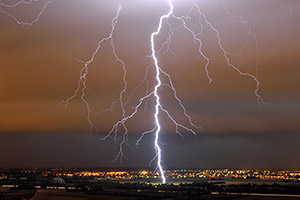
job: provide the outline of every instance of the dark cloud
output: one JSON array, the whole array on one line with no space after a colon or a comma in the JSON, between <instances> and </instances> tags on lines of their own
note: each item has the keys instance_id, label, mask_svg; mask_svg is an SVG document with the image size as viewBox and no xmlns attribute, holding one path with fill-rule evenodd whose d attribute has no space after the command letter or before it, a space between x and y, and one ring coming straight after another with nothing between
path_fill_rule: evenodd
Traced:
<instances>
[{"instance_id":1,"label":"dark cloud","mask_svg":"<svg viewBox=\"0 0 300 200\"><path fill-rule=\"evenodd\" d=\"M173 134L162 134L164 145L162 144L164 165L168 168L259 168L284 169L294 169L299 168L300 162L297 158L300 152L300 148L298 144L300 138L299 134L288 133L246 134L241 134L213 135L207 134L196 137L187 135L183 138L181 136ZM53 133L9 133L7 134L0 134L0 152L1 162L0 167L107 167L120 167L120 163L111 163L118 150L118 146L114 144L112 137L105 142L98 139L104 135ZM149 162L154 155L153 142L153 136L147 135L135 151L126 150L126 155L129 160L124 162L123 167L148 167ZM131 145L133 146L138 136L132 136Z\"/></svg>"}]
</instances>

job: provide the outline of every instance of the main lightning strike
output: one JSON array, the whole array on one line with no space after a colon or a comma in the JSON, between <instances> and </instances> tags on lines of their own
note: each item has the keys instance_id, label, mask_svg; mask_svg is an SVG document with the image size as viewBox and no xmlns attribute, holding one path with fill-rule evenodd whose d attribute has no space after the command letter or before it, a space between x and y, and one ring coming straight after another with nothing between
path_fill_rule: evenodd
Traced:
<instances>
[{"instance_id":1,"label":"main lightning strike","mask_svg":"<svg viewBox=\"0 0 300 200\"><path fill-rule=\"evenodd\" d=\"M163 183L167 182L161 165L161 149L158 143L159 139L159 133L161 129L158 116L159 112L159 109L161 109L160 101L160 97L158 93L158 90L161 85L160 74L160 68L158 64L158 60L156 56L154 41L155 36L159 34L161 30L163 20L171 15L173 11L173 6L171 2L171 0L169 0L169 3L170 9L168 13L160 18L158 27L156 31L151 34L151 40L152 58L153 58L156 71L156 76L157 84L155 87L154 94L156 98L155 113L154 118L155 116L155 121L157 129L156 128L155 137L155 148L157 156L157 162L160 173L162 180Z\"/></svg>"}]
</instances>

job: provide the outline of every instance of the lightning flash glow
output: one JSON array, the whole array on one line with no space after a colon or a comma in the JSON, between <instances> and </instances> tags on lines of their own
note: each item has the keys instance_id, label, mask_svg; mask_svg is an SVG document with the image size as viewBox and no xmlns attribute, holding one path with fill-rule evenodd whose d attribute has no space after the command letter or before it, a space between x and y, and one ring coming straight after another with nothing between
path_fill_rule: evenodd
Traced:
<instances>
[{"instance_id":1,"label":"lightning flash glow","mask_svg":"<svg viewBox=\"0 0 300 200\"><path fill-rule=\"evenodd\" d=\"M129 136L129 131L126 126L126 122L134 117L141 109L143 105L147 108L149 99L154 99L155 103L153 115L153 128L142 133L136 143L137 147L146 134L155 133L154 146L155 154L154 158L150 161L150 166L155 160L157 163L154 173L159 173L163 183L167 183L162 164L163 161L160 134L162 125L159 117L163 114L169 118L176 128L176 133L183 137L182 131L189 132L196 136L197 130L202 128L193 122L184 105L178 96L170 74L163 70L159 62L159 56L167 52L171 52L176 59L176 55L171 50L171 43L176 30L182 29L187 32L198 46L199 57L204 59L205 63L205 70L208 81L210 84L214 81L209 72L210 58L202 51L203 43L200 37L204 27L208 27L215 33L215 38L228 66L240 75L251 78L255 82L256 86L254 93L257 99L258 104L264 105L265 103L259 93L260 86L260 82L257 77L260 51L256 37L246 19L239 15L235 15L230 12L223 1L219 0L220 4L226 13L231 17L239 20L240 24L248 30L244 44L240 50L240 54L235 54L226 50L222 41L221 34L215 26L211 23L206 15L201 10L198 0L194 1L190 11L185 16L176 16L173 10L174 6L172 0L166 0L168 4L168 9L164 15L159 18L156 29L151 35L149 42L151 46L151 57L153 60L152 64L148 66L143 81L133 91L125 102L124 95L127 91L127 75L125 62L118 56L114 41L114 35L118 21L122 14L122 6L120 4L114 17L111 22L111 28L109 34L105 37L100 39L89 60L78 60L82 65L77 86L73 95L68 98L63 102L67 105L78 96L84 103L87 110L87 121L92 131L97 132L97 125L93 123L91 115L91 109L88 101L86 98L86 91L88 91L87 80L90 64L94 62L96 56L105 42L109 42L112 48L112 53L115 59L122 69L123 73L123 86L117 99L113 101L110 108L98 113L98 115L114 109L116 105L120 105L122 115L118 121L114 124L108 134L102 139L105 140L111 137L114 138L115 143L119 143L119 149L114 160L122 163L124 159L127 159L124 153L124 148L134 149L128 144ZM231 62L230 56L238 56L242 55L245 48L251 37L254 40L257 54L255 67L256 71L255 75L247 72L243 72ZM22 1L12 4L4 3L4 0L0 0L0 9L2 13L9 16L18 24L23 25L32 25L38 21L47 8L54 0L47 1L41 8L36 17L32 20L27 22L19 19L10 12L10 9L15 8L23 4L30 5L35 3L39 0ZM170 89L180 108L184 117L189 121L189 127L183 124L178 122L161 102L160 88ZM146 82L147 87L147 91L145 95L141 97L131 113L126 112L125 108L136 91ZM169 29L167 38L158 49L155 42L156 36L162 35L162 29L164 25ZM198 23L200 31L196 32L188 23L192 18L191 14L196 12L199 18ZM155 67L155 79L156 83L153 89L149 88L148 72L151 67ZM176 25L172 24L171 20L177 21Z\"/></svg>"}]
</instances>

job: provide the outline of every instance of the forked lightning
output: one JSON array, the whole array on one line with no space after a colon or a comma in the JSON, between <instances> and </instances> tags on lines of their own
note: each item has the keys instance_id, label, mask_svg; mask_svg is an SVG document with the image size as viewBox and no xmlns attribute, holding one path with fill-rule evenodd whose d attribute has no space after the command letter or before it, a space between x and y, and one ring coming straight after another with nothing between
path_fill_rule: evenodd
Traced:
<instances>
[{"instance_id":1,"label":"forked lightning","mask_svg":"<svg viewBox=\"0 0 300 200\"><path fill-rule=\"evenodd\" d=\"M122 6L120 4L114 17L111 23L111 30L107 36L99 40L95 50L92 53L89 60L78 60L82 65L77 86L72 96L63 101L67 106L74 98L79 97L85 105L87 109L87 121L90 125L91 131L97 131L97 126L93 121L91 114L91 109L88 101L86 98L86 92L88 89L87 80L90 64L94 62L95 58L102 46L106 42L110 42L115 60L120 64L123 72L123 87L120 92L117 100L113 101L110 108L97 114L101 114L114 109L118 103L121 109L122 115L118 121L114 124L106 136L102 138L104 140L110 137L114 138L115 143L119 143L119 150L114 161L118 160L122 163L124 159L127 159L124 153L124 148L134 149L128 144L129 136L129 131L126 126L126 122L137 114L143 106L147 107L149 100L153 99L155 103L153 114L153 127L149 130L144 131L136 142L137 147L146 134L154 133L155 137L154 141L155 157L149 162L157 161L157 167L155 171L159 173L163 183L167 183L162 162L162 150L160 146L161 123L159 118L161 114L165 114L175 126L177 135L183 136L182 131L189 132L196 136L197 129L203 129L194 123L188 113L183 103L178 96L170 74L167 73L160 65L158 57L170 51L176 59L176 55L171 50L172 39L175 34L176 30L183 29L189 34L198 46L199 57L205 59L205 70L208 81L210 84L214 81L209 72L210 57L204 54L202 40L200 37L203 30L204 24L208 27L215 33L215 37L220 48L229 67L242 76L246 76L250 78L255 82L256 86L254 93L259 104L265 104L259 93L260 83L257 77L259 58L259 50L256 36L252 31L246 19L239 15L234 15L227 9L223 0L219 0L220 4L228 15L233 18L237 18L241 24L247 28L248 32L245 38L245 42L240 51L240 54L234 54L226 50L222 42L221 34L209 20L207 16L202 12L199 6L199 1L195 0L191 6L191 10L184 16L176 16L174 12L173 0L166 0L168 4L168 10L164 15L159 18L156 29L151 35L149 42L151 46L151 57L153 61L151 65L147 66L144 78L128 97L125 102L124 96L127 91L127 74L125 62L118 56L117 51L115 47L114 34L119 19L122 13ZM243 72L231 62L229 55L237 56L242 55L250 37L254 38L257 54L256 67L256 75L247 72ZM31 5L39 1L38 0L20 1L13 4L4 3L4 1L0 0L0 11L14 20L17 24L24 25L32 25L39 21L46 9L54 0L46 1L36 17L30 21L22 21L8 11L22 5ZM160 89L163 87L171 90L184 116L189 121L189 126L186 126L175 119L168 110L166 105L161 104L161 100ZM146 83L147 93L141 97L131 113L126 112L126 108L135 92ZM188 25L187 21L192 19L191 12L196 12L199 17L198 24L200 28L200 32L196 32L193 28ZM156 36L163 34L162 29L165 24L169 30L167 38L158 48L155 40ZM148 76L148 72L152 66L155 70L155 87L150 90ZM169 19L175 20L180 23L173 25ZM120 128L125 131L120 132Z\"/></svg>"}]
</instances>

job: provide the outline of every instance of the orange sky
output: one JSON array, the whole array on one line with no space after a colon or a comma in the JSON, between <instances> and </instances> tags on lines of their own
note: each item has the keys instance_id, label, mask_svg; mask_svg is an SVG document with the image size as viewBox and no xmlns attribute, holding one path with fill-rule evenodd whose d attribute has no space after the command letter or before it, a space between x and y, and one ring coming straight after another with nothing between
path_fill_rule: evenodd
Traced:
<instances>
[{"instance_id":1,"label":"orange sky","mask_svg":"<svg viewBox=\"0 0 300 200\"><path fill-rule=\"evenodd\" d=\"M227 0L226 5L234 14L245 16L258 40L260 55L258 77L261 82L260 94L271 107L258 107L254 94L255 82L247 77L243 77L226 65L225 60L217 44L216 35L206 25L201 36L204 53L212 60L209 69L213 82L210 86L204 72L204 60L198 57L197 48L188 32L181 29L174 34L171 47L177 58L172 65L172 56L169 52L159 58L162 68L171 75L178 93L194 122L204 128L200 133L245 133L299 132L300 100L299 89L300 53L300 4L292 1L282 1L278 0L237 2ZM87 111L85 105L76 97L66 109L61 101L72 95L76 87L82 65L76 59L88 60L96 47L98 41L109 33L111 20L119 7L117 1L99 1L95 0L83 1L75 0L73 1L55 1L49 5L39 21L31 26L20 26L5 14L0 14L0 73L0 132L89 132L89 126L86 119ZM150 34L156 29L159 17L167 11L167 3L160 1L127 0L122 2L123 8L114 35L115 44L119 57L124 60L128 74L128 89L124 97L127 98L142 79L148 65L152 62L150 58ZM122 67L114 61L109 41L102 48L90 68L87 84L91 91L86 96L91 105L93 121L101 133L107 133L115 122L121 118L120 107L116 106L113 111L95 117L96 113L110 107L112 101L117 99L122 88ZM230 52L238 53L245 40L247 29L236 20L227 15L218 1L200 1L200 7L214 26L218 28L225 48ZM130 134L139 133L153 126L153 99L151 99L147 108L142 110L137 116L128 122ZM236 58L232 57L232 61L242 71L255 74L255 59L256 53L254 40L250 39L242 56ZM173 115L180 121L187 124L178 105L165 87L160 92L162 100ZM10 11L22 19L31 20L41 6L37 4L31 7L23 7ZM191 1L174 0L176 15L180 16L189 10ZM126 110L129 114L140 97L147 91L143 86L137 92L127 106ZM174 133L174 125L162 114L163 132ZM164 24L163 34L155 40L157 45L166 38L166 24ZM155 84L154 79L149 76L150 86ZM191 25L196 29L197 25L194 21ZM148 74L153 75L153 67Z\"/></svg>"}]
</instances>

